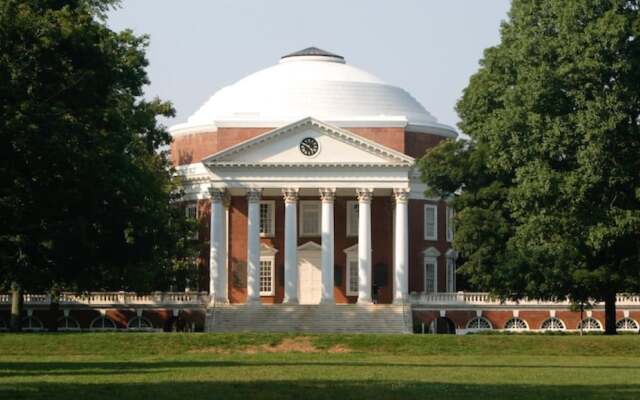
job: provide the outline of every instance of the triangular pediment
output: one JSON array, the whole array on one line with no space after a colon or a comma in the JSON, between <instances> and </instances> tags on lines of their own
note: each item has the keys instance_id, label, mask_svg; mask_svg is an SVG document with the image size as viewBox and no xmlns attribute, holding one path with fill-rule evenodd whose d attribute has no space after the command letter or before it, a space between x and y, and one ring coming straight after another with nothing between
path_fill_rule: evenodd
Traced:
<instances>
[{"instance_id":1,"label":"triangular pediment","mask_svg":"<svg viewBox=\"0 0 640 400\"><path fill-rule=\"evenodd\" d=\"M312 118L306 118L292 124L273 130L214 154L204 159L203 163L208 166L291 166L296 165L315 166L338 165L366 166L370 165L411 166L415 162L413 158L348 131L327 124Z\"/></svg>"}]
</instances>

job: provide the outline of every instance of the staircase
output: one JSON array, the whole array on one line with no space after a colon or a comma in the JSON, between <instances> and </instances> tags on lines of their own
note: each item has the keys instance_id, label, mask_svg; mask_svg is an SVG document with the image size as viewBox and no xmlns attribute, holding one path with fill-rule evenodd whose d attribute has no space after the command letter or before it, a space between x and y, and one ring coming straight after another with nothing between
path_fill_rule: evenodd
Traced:
<instances>
[{"instance_id":1,"label":"staircase","mask_svg":"<svg viewBox=\"0 0 640 400\"><path fill-rule=\"evenodd\" d=\"M412 328L411 306L407 305L378 304L372 305L343 304L333 305L295 305L273 304L256 305L238 304L228 304L213 306L207 310L206 332L241 332L245 331L262 332L295 332L318 333L412 333Z\"/></svg>"}]
</instances>

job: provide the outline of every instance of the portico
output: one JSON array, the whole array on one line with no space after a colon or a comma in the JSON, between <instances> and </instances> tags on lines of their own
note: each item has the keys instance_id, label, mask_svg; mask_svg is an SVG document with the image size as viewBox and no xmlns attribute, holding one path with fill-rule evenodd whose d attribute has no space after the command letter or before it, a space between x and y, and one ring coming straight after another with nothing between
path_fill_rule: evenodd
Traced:
<instances>
[{"instance_id":1,"label":"portico","mask_svg":"<svg viewBox=\"0 0 640 400\"><path fill-rule=\"evenodd\" d=\"M344 248L336 248L335 215L335 201L339 198L351 207L349 218L357 245L357 278L355 274L345 279L357 279L357 302L363 305L374 302L372 260L372 221L371 202L375 197L392 208L394 223L389 237L393 237L392 252L394 258L391 264L393 302L401 302L408 296L408 223L406 202L409 190L409 172L414 162L413 158L311 118L306 118L293 124L267 133L206 158L203 163L209 170L211 206L210 270L212 301L222 303L228 302L229 245L226 240L226 226L225 199L233 198L246 204L246 303L260 304L261 291L270 285L266 280L274 279L276 267L261 261L261 239L268 235L274 241L282 244L284 257L283 268L284 303L297 304L303 298L313 302L313 296L301 296L300 290L319 290L320 295L317 301L322 304L335 304L336 268L335 255L343 252ZM304 266L300 262L298 253L301 241L314 243L320 257L307 257ZM284 229L279 238L275 229L265 225L273 223L272 218L284 213ZM306 155L298 149L306 139L309 146L317 146ZM318 268L320 272L318 282L314 278L307 268ZM318 258L320 266L310 261ZM306 253L315 249L307 246ZM348 212L341 209L341 216ZM271 268L271 272L265 272L265 268ZM284 210L275 210L276 205Z\"/></svg>"}]
</instances>

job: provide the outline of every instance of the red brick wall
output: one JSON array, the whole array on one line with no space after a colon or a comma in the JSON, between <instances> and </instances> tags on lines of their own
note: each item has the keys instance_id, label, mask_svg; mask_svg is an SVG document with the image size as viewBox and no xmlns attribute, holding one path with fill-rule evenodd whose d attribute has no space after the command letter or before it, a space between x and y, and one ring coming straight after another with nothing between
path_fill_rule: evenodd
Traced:
<instances>
[{"instance_id":1,"label":"red brick wall","mask_svg":"<svg viewBox=\"0 0 640 400\"><path fill-rule=\"evenodd\" d=\"M374 197L372 203L372 236L372 267L380 263L387 265L387 286L381 289L379 293L379 301L387 303L392 302L393 280L393 260L392 221L393 215L391 199L386 197ZM345 249L357 243L357 237L346 237L346 202L356 198L336 197L334 205L334 264L340 267L337 271L342 275L341 284L333 290L337 303L355 302L358 297L346 296L346 258ZM245 196L234 196L231 201L229 219L229 251L230 269L232 263L240 262L246 264L247 254L246 240L247 236L247 204ZM277 303L282 302L284 295L284 287L280 284L283 280L281 276L284 272L284 203L282 197L264 197L263 200L275 200L275 238L262 238L261 241L277 249L275 261L275 272L276 292L275 296L262 297L262 303ZM232 272L229 276L229 298L232 303L243 303L246 299L246 288L237 288L233 283ZM298 236L298 246L310 241L321 244L321 237ZM300 200L319 200L319 197L301 197ZM206 277L208 282L208 270Z\"/></svg>"},{"instance_id":2,"label":"red brick wall","mask_svg":"<svg viewBox=\"0 0 640 400\"><path fill-rule=\"evenodd\" d=\"M210 155L274 129L274 128L259 127L257 128L220 128L215 132L187 134L176 136L171 145L172 160L174 165L183 165L198 162ZM405 132L404 128L378 128L356 127L346 129L356 134L390 148L416 158L422 157L427 149L436 145L445 138L436 135L412 132Z\"/></svg>"},{"instance_id":3,"label":"red brick wall","mask_svg":"<svg viewBox=\"0 0 640 400\"><path fill-rule=\"evenodd\" d=\"M434 247L442 254L437 258L438 266L438 291L442 292L446 291L446 253L451 246L446 240L446 202L442 201L436 202L424 200L411 199L409 205L409 292L422 292L424 289L424 258L423 251L430 247ZM424 240L424 204L437 204L437 219L438 241Z\"/></svg>"},{"instance_id":4,"label":"red brick wall","mask_svg":"<svg viewBox=\"0 0 640 400\"><path fill-rule=\"evenodd\" d=\"M438 135L422 133L412 132L407 131L404 138L405 144L404 153L417 159L421 158L425 154L426 150L435 146L445 139L444 137Z\"/></svg>"}]
</instances>

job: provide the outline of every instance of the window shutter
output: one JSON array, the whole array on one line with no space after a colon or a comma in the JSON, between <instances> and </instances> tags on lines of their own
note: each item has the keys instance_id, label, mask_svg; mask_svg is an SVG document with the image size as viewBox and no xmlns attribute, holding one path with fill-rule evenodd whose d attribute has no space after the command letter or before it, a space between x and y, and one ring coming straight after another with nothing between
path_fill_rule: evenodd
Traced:
<instances>
[{"instance_id":1,"label":"window shutter","mask_svg":"<svg viewBox=\"0 0 640 400\"><path fill-rule=\"evenodd\" d=\"M374 270L373 285L380 287L386 287L388 284L388 266L383 263L379 263L374 266Z\"/></svg>"},{"instance_id":2,"label":"window shutter","mask_svg":"<svg viewBox=\"0 0 640 400\"><path fill-rule=\"evenodd\" d=\"M279 265L277 269L278 273L278 277L277 282L278 282L278 286L283 287L284 287L285 283L284 274L284 265L282 264L280 265Z\"/></svg>"},{"instance_id":3,"label":"window shutter","mask_svg":"<svg viewBox=\"0 0 640 400\"><path fill-rule=\"evenodd\" d=\"M335 265L334 268L334 286L338 287L342 286L343 282L344 267L340 265Z\"/></svg>"}]
</instances>

